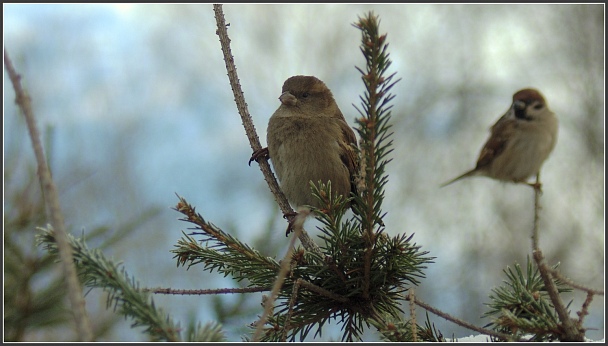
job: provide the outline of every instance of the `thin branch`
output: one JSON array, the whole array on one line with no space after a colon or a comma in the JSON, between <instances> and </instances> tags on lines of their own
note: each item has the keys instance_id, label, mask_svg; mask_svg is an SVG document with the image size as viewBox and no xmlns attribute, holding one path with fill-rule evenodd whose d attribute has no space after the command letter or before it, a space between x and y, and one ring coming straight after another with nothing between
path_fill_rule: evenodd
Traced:
<instances>
[{"instance_id":1,"label":"thin branch","mask_svg":"<svg viewBox=\"0 0 608 346\"><path fill-rule=\"evenodd\" d=\"M539 240L538 236L539 222L539 216L541 207L540 204L540 197L541 191L534 189L535 194L534 197L534 216L532 234L532 247L533 251L539 250ZM536 184L540 184L540 171L536 177Z\"/></svg>"},{"instance_id":2,"label":"thin branch","mask_svg":"<svg viewBox=\"0 0 608 346\"><path fill-rule=\"evenodd\" d=\"M540 196L542 193L540 189L534 188L534 223L532 233L533 256L538 267L541 276L545 285L545 288L556 311L565 333L564 337L559 338L562 341L584 341L584 335L575 324L575 320L571 319L567 310L562 300L551 274L551 270L544 260L544 256L539 247L538 230L540 208ZM536 185L540 187L540 171L536 177Z\"/></svg>"},{"instance_id":3,"label":"thin branch","mask_svg":"<svg viewBox=\"0 0 608 346\"><path fill-rule=\"evenodd\" d=\"M291 239L288 249L281 263L280 271L277 276L270 295L266 300L264 306L264 311L256 325L256 329L252 341L255 342L259 342L263 328L269 315L274 308L274 304L285 279L290 269L295 241L303 230L300 224L294 228L294 235Z\"/></svg>"},{"instance_id":4,"label":"thin branch","mask_svg":"<svg viewBox=\"0 0 608 346\"><path fill-rule=\"evenodd\" d=\"M80 341L92 341L93 337L91 324L86 311L84 298L73 260L72 249L67 238L63 215L62 214L57 190L48 167L31 103L31 99L21 85L21 78L15 70L6 50L4 50L4 63L16 95L16 103L21 109L25 117L37 162L39 178L50 222L55 232L62 271L66 281L68 298L74 315L78 337Z\"/></svg>"},{"instance_id":5,"label":"thin branch","mask_svg":"<svg viewBox=\"0 0 608 346\"><path fill-rule=\"evenodd\" d=\"M505 334L482 328L452 316L437 309L417 299L414 301L417 305L432 313L456 324L474 331L476 331L482 334L496 337L505 340L511 340L515 338L511 335ZM525 341L520 339L515 341ZM411 300L408 296L407 300Z\"/></svg>"},{"instance_id":6,"label":"thin branch","mask_svg":"<svg viewBox=\"0 0 608 346\"><path fill-rule=\"evenodd\" d=\"M290 328L290 324L293 312L293 308L297 299L299 288L301 283L301 279L297 279L293 286L292 293L288 306L288 312L285 318L285 321L281 338L281 342L286 342L287 340L287 334Z\"/></svg>"},{"instance_id":7,"label":"thin branch","mask_svg":"<svg viewBox=\"0 0 608 346\"><path fill-rule=\"evenodd\" d=\"M551 274L551 270L544 260L544 257L541 250L537 250L532 253L539 269L539 272L542 278L549 296L563 326L565 334L564 337L560 338L561 341L584 341L584 334L580 332L574 322L575 320L571 319L558 291L552 276Z\"/></svg>"},{"instance_id":8,"label":"thin branch","mask_svg":"<svg viewBox=\"0 0 608 346\"><path fill-rule=\"evenodd\" d=\"M227 32L227 28L221 4L213 4L217 26L216 33L219 37L231 87L235 98L236 105L252 148L255 153L262 148L246 104L237 73L234 58L231 53L230 40ZM260 168L269 187L284 215L289 214L294 212L282 191L265 157L260 157L258 161ZM309 251L315 252L322 257L321 251L304 229L300 236L300 240L305 248Z\"/></svg>"},{"instance_id":9,"label":"thin branch","mask_svg":"<svg viewBox=\"0 0 608 346\"><path fill-rule=\"evenodd\" d=\"M410 303L409 305L410 311L410 320L412 332L412 340L413 342L417 342L417 325L416 321L415 300L416 302L415 294L415 290L413 287L409 289L409 293L408 295Z\"/></svg>"},{"instance_id":10,"label":"thin branch","mask_svg":"<svg viewBox=\"0 0 608 346\"><path fill-rule=\"evenodd\" d=\"M593 289L576 283L562 274L556 269L550 269L551 274L556 278L565 283L565 284L577 289L590 293L604 296L604 290L598 289Z\"/></svg>"},{"instance_id":11,"label":"thin branch","mask_svg":"<svg viewBox=\"0 0 608 346\"><path fill-rule=\"evenodd\" d=\"M196 290L182 289L160 288L146 288L141 290L144 292L151 292L156 294L179 295L197 295L220 294L249 293L258 292L263 292L271 290L267 287L248 287L246 288L233 288L211 289L200 289Z\"/></svg>"},{"instance_id":12,"label":"thin branch","mask_svg":"<svg viewBox=\"0 0 608 346\"><path fill-rule=\"evenodd\" d=\"M298 279L298 281L302 287L303 287L311 291L319 294L344 304L349 302L349 298L334 293L320 287L302 279Z\"/></svg>"},{"instance_id":13,"label":"thin branch","mask_svg":"<svg viewBox=\"0 0 608 346\"><path fill-rule=\"evenodd\" d=\"M582 308L580 312L578 312L579 317L578 321L579 325L582 325L584 320L585 316L589 314L588 311L589 306L591 303L594 294L588 291L586 299L582 306Z\"/></svg>"}]
</instances>

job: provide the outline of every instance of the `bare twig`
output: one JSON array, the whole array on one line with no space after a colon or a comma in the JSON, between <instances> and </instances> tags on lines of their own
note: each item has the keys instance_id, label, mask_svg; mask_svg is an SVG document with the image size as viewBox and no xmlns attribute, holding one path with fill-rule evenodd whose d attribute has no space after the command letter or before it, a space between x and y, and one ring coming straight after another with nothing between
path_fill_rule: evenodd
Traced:
<instances>
[{"instance_id":1,"label":"bare twig","mask_svg":"<svg viewBox=\"0 0 608 346\"><path fill-rule=\"evenodd\" d=\"M533 251L539 250L539 240L538 236L539 222L539 216L541 207L540 204L540 191L535 189L534 192L535 193L534 198L534 216L532 234L532 247ZM540 171L536 177L536 183L539 184L540 182Z\"/></svg>"},{"instance_id":2,"label":"bare twig","mask_svg":"<svg viewBox=\"0 0 608 346\"><path fill-rule=\"evenodd\" d=\"M545 287L553 305L563 326L565 334L560 340L563 341L584 341L584 334L579 331L574 319L571 319L558 291L550 271L550 269L544 260L544 257L541 250L537 250L533 252L533 256L537 264L541 276L545 285Z\"/></svg>"},{"instance_id":3,"label":"bare twig","mask_svg":"<svg viewBox=\"0 0 608 346\"><path fill-rule=\"evenodd\" d=\"M288 311L286 315L281 338L281 342L287 342L287 334L290 328L291 319L293 312L293 308L297 300L299 288L300 287L301 279L297 279L293 286L292 293L288 306Z\"/></svg>"},{"instance_id":4,"label":"bare twig","mask_svg":"<svg viewBox=\"0 0 608 346\"><path fill-rule=\"evenodd\" d=\"M23 112L28 128L38 167L38 175L42 189L48 216L55 233L62 271L66 281L69 299L76 324L77 333L80 341L92 341L92 328L86 311L84 299L73 260L72 249L68 241L63 217L56 187L50 173L44 153L30 98L22 87L20 77L14 68L6 50L4 50L4 63L16 95L16 102Z\"/></svg>"},{"instance_id":5,"label":"bare twig","mask_svg":"<svg viewBox=\"0 0 608 346\"><path fill-rule=\"evenodd\" d=\"M578 312L579 317L578 321L579 325L582 325L584 320L585 316L589 314L588 312L588 308L591 303L594 294L588 291L586 299L582 306L582 308L580 312Z\"/></svg>"},{"instance_id":6,"label":"bare twig","mask_svg":"<svg viewBox=\"0 0 608 346\"><path fill-rule=\"evenodd\" d=\"M412 332L412 340L413 342L417 342L417 324L416 320L415 301L416 301L415 294L415 290L413 287L409 289L409 294L408 294L410 305L409 303L410 313L410 320Z\"/></svg>"},{"instance_id":7,"label":"bare twig","mask_svg":"<svg viewBox=\"0 0 608 346\"><path fill-rule=\"evenodd\" d=\"M604 290L590 288L580 284L578 284L573 281L562 274L556 269L550 269L551 274L556 278L565 283L565 284L577 289L590 293L604 296Z\"/></svg>"},{"instance_id":8,"label":"bare twig","mask_svg":"<svg viewBox=\"0 0 608 346\"><path fill-rule=\"evenodd\" d=\"M415 304L434 314L454 323L461 326L480 333L483 334L496 337L505 340L511 340L515 338L511 335L500 333L490 330L479 327L443 312L423 302L418 299L415 299ZM411 300L408 296L407 300ZM522 340L515 340L518 341L524 341Z\"/></svg>"},{"instance_id":9,"label":"bare twig","mask_svg":"<svg viewBox=\"0 0 608 346\"><path fill-rule=\"evenodd\" d=\"M584 341L584 335L575 323L576 320L570 318L551 274L551 270L544 260L544 256L539 246L538 229L540 209L540 196L542 192L538 189L534 189L534 223L532 233L532 237L533 255L548 294L553 305L557 313L564 330L565 334L560 341ZM540 186L540 171L536 177L536 185Z\"/></svg>"},{"instance_id":10,"label":"bare twig","mask_svg":"<svg viewBox=\"0 0 608 346\"><path fill-rule=\"evenodd\" d=\"M217 33L219 37L231 87L233 91L238 110L251 146L254 152L260 150L261 146L251 117L248 111L247 106L240 84L230 46L230 40L227 32L227 28L221 4L213 4L217 26ZM294 212L282 191L265 157L260 157L258 161L260 168L269 187L284 215L289 214ZM307 234L304 229L300 236L300 240L302 244L308 251L312 251L322 256L321 250Z\"/></svg>"},{"instance_id":11,"label":"bare twig","mask_svg":"<svg viewBox=\"0 0 608 346\"><path fill-rule=\"evenodd\" d=\"M143 292L151 292L157 294L180 295L196 295L219 294L249 293L256 292L262 292L271 290L267 287L247 287L245 288L233 288L211 289L199 289L195 290L183 289L159 288L150 288L142 289Z\"/></svg>"},{"instance_id":12,"label":"bare twig","mask_svg":"<svg viewBox=\"0 0 608 346\"><path fill-rule=\"evenodd\" d=\"M308 290L319 294L344 304L349 302L349 298L336 294L302 279L298 279L300 285Z\"/></svg>"},{"instance_id":13,"label":"bare twig","mask_svg":"<svg viewBox=\"0 0 608 346\"><path fill-rule=\"evenodd\" d=\"M277 297L291 266L291 262L295 241L303 230L302 227L294 227L294 235L291 239L288 249L281 263L280 271L277 276L270 295L265 301L263 314L258 321L256 325L256 329L252 341L255 342L259 342L263 328L268 316L274 308L274 303Z\"/></svg>"}]
</instances>

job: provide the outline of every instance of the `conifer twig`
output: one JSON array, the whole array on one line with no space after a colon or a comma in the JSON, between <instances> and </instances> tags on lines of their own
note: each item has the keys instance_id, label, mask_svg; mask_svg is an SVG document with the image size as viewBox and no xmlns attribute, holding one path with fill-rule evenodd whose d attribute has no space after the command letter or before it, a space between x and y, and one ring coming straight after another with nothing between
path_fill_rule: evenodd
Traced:
<instances>
[{"instance_id":1,"label":"conifer twig","mask_svg":"<svg viewBox=\"0 0 608 346\"><path fill-rule=\"evenodd\" d=\"M128 276L124 268L119 268L119 265L106 258L99 249L89 249L84 241L67 234L67 240L73 250L74 260L85 287L94 288L101 288L108 292L108 305L113 304L115 309L125 316L133 317L134 321L133 326L141 326L146 327L146 331L154 340L175 341L180 341L179 327L173 322L172 318L156 307L147 292L143 292L133 278ZM51 253L56 254L59 250L55 231L51 229L43 229L42 233L37 236L38 243L44 246Z\"/></svg>"},{"instance_id":2,"label":"conifer twig","mask_svg":"<svg viewBox=\"0 0 608 346\"><path fill-rule=\"evenodd\" d=\"M26 121L38 167L38 175L47 211L48 217L55 232L59 251L60 264L66 283L72 314L73 312L79 341L89 342L93 339L92 327L86 310L84 298L73 260L72 249L68 241L57 190L48 167L31 103L31 99L21 84L21 78L14 68L6 50L4 50L4 63L16 95L16 103L21 109Z\"/></svg>"},{"instance_id":3,"label":"conifer twig","mask_svg":"<svg viewBox=\"0 0 608 346\"><path fill-rule=\"evenodd\" d=\"M365 98L361 96L363 111L355 106L361 115L356 121L360 125L357 130L361 138L359 152L360 160L360 171L357 178L357 185L359 192L360 203L356 206L362 222L362 235L366 243L364 264L363 298L368 300L370 293L370 282L372 255L375 250L377 234L382 230L375 231L375 225L385 226L382 221L381 208L384 192L383 187L387 181L387 176L383 174L385 170L385 165L392 160L384 158L393 150L388 149L393 142L388 140L392 133L388 133L391 106L386 105L395 97L387 92L400 80L392 82L395 73L389 76L384 75L391 64L387 51L388 45L386 40L387 34L379 35L379 18L371 12L352 25L360 30L362 35L360 49L366 60L366 70L357 67L365 86Z\"/></svg>"}]
</instances>

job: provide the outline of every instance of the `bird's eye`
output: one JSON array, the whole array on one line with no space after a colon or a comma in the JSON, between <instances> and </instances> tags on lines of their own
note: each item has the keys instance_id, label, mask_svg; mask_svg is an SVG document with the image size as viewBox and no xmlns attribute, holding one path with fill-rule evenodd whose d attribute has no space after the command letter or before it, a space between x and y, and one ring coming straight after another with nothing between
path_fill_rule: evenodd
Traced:
<instances>
[{"instance_id":1,"label":"bird's eye","mask_svg":"<svg viewBox=\"0 0 608 346\"><path fill-rule=\"evenodd\" d=\"M543 105L541 104L536 104L533 108L537 110L539 110L543 108Z\"/></svg>"},{"instance_id":2,"label":"bird's eye","mask_svg":"<svg viewBox=\"0 0 608 346\"><path fill-rule=\"evenodd\" d=\"M302 94L302 98L306 98L310 96L311 95L307 92L306 92Z\"/></svg>"}]
</instances>

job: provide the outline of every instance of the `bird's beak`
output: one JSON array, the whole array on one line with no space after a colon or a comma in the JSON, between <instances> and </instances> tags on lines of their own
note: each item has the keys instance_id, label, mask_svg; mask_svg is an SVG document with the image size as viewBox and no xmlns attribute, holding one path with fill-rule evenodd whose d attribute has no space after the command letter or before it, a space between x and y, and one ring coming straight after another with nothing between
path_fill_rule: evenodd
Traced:
<instances>
[{"instance_id":1,"label":"bird's beak","mask_svg":"<svg viewBox=\"0 0 608 346\"><path fill-rule=\"evenodd\" d=\"M512 106L515 111L520 111L525 110L526 106L526 103L522 101L518 100L516 101L514 101Z\"/></svg>"},{"instance_id":2,"label":"bird's beak","mask_svg":"<svg viewBox=\"0 0 608 346\"><path fill-rule=\"evenodd\" d=\"M280 95L279 99L283 105L292 106L296 105L297 101L297 98L289 92L287 91L283 93Z\"/></svg>"}]
</instances>

